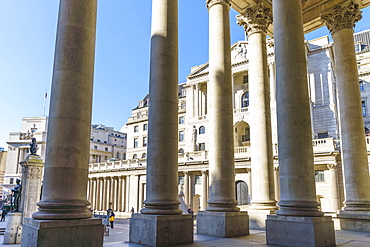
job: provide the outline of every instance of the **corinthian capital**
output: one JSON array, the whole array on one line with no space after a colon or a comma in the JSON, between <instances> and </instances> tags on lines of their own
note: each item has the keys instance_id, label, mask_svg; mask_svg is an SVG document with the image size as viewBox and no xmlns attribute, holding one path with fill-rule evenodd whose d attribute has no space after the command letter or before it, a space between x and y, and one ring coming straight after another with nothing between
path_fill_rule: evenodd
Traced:
<instances>
[{"instance_id":1,"label":"corinthian capital","mask_svg":"<svg viewBox=\"0 0 370 247\"><path fill-rule=\"evenodd\" d=\"M272 16L271 9L269 8L265 8L262 3L260 3L254 8L249 8L247 9L245 14L243 15L238 15L236 16L238 25L243 26L248 36L256 32L262 32L266 33L267 31L268 26L272 23Z\"/></svg>"},{"instance_id":2,"label":"corinthian capital","mask_svg":"<svg viewBox=\"0 0 370 247\"><path fill-rule=\"evenodd\" d=\"M208 9L214 5L217 4L223 4L228 6L229 7L231 5L230 0L206 0L206 5Z\"/></svg>"},{"instance_id":3,"label":"corinthian capital","mask_svg":"<svg viewBox=\"0 0 370 247\"><path fill-rule=\"evenodd\" d=\"M362 17L361 13L363 12L359 10L359 5L352 2L347 6L342 6L344 7L338 6L334 7L334 9L331 14L321 15L322 22L323 21L329 30L332 35L336 32L346 28L350 28L351 29L355 27L355 23L359 21Z\"/></svg>"}]
</instances>

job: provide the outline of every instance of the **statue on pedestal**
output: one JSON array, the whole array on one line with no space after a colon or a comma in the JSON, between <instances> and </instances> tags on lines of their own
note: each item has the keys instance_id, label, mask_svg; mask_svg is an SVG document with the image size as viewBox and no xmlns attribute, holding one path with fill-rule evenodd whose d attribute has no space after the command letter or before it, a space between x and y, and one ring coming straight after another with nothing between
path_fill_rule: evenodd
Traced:
<instances>
[{"instance_id":1,"label":"statue on pedestal","mask_svg":"<svg viewBox=\"0 0 370 247\"><path fill-rule=\"evenodd\" d=\"M35 155L37 151L37 149L36 138L32 138L32 140L30 144L30 149L31 155Z\"/></svg>"},{"instance_id":2,"label":"statue on pedestal","mask_svg":"<svg viewBox=\"0 0 370 247\"><path fill-rule=\"evenodd\" d=\"M17 185L12 189L10 190L13 192L12 199L12 203L11 203L13 210L13 212L19 212L19 208L21 200L21 195L22 185L20 184L21 180L19 179L16 180Z\"/></svg>"}]
</instances>

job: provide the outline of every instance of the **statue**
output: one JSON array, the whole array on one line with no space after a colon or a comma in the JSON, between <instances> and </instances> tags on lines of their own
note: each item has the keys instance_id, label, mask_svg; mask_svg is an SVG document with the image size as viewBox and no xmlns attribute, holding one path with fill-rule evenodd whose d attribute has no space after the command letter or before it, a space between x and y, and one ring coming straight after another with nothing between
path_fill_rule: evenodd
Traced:
<instances>
[{"instance_id":1,"label":"statue","mask_svg":"<svg viewBox=\"0 0 370 247\"><path fill-rule=\"evenodd\" d=\"M19 179L16 180L17 185L12 189L10 190L13 192L12 199L12 203L11 203L13 210L13 212L19 212L19 207L21 199L21 195L22 185L20 184L21 180Z\"/></svg>"},{"instance_id":2,"label":"statue","mask_svg":"<svg viewBox=\"0 0 370 247\"><path fill-rule=\"evenodd\" d=\"M35 155L37 151L37 149L36 138L32 138L32 140L30 144L30 149L31 155Z\"/></svg>"}]
</instances>

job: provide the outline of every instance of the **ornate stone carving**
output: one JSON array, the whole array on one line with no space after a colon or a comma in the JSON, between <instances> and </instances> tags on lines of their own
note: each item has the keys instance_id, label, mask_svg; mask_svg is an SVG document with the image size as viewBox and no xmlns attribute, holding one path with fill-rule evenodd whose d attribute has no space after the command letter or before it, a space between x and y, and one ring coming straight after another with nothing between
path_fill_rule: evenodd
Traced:
<instances>
[{"instance_id":1,"label":"ornate stone carving","mask_svg":"<svg viewBox=\"0 0 370 247\"><path fill-rule=\"evenodd\" d=\"M279 166L274 166L274 171L278 173L279 171Z\"/></svg>"},{"instance_id":2,"label":"ornate stone carving","mask_svg":"<svg viewBox=\"0 0 370 247\"><path fill-rule=\"evenodd\" d=\"M246 173L251 173L251 168L244 168L246 169Z\"/></svg>"},{"instance_id":3,"label":"ornate stone carving","mask_svg":"<svg viewBox=\"0 0 370 247\"><path fill-rule=\"evenodd\" d=\"M332 13L324 15L321 15L321 18L329 30L332 35L336 32L346 28L354 28L357 21L361 20L362 17L361 13L363 12L359 10L359 5L352 2L347 6L343 6L345 7L338 6L334 7L334 9Z\"/></svg>"},{"instance_id":4,"label":"ornate stone carving","mask_svg":"<svg viewBox=\"0 0 370 247\"><path fill-rule=\"evenodd\" d=\"M238 25L243 26L248 36L256 32L262 32L266 33L267 31L268 26L272 23L272 13L270 8L266 8L262 3L260 3L254 8L249 8L247 9L245 14L243 15L238 15L236 16Z\"/></svg>"},{"instance_id":5,"label":"ornate stone carving","mask_svg":"<svg viewBox=\"0 0 370 247\"><path fill-rule=\"evenodd\" d=\"M337 164L327 164L328 169L331 170L336 170L337 168Z\"/></svg>"},{"instance_id":6,"label":"ornate stone carving","mask_svg":"<svg viewBox=\"0 0 370 247\"><path fill-rule=\"evenodd\" d=\"M223 4L228 6L229 7L231 5L230 0L206 0L206 5L208 9L214 5L217 4Z\"/></svg>"}]
</instances>

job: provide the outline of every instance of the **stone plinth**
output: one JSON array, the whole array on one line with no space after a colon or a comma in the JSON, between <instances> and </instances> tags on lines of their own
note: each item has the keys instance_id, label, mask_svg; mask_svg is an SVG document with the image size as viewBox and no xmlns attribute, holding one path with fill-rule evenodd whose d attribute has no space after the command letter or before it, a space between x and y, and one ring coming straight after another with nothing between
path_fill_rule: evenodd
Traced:
<instances>
[{"instance_id":1,"label":"stone plinth","mask_svg":"<svg viewBox=\"0 0 370 247\"><path fill-rule=\"evenodd\" d=\"M21 240L21 232L22 226L21 228L22 217L22 213L20 212L13 212L8 214L7 219L7 223L4 235L3 242L5 244L19 244Z\"/></svg>"},{"instance_id":2,"label":"stone plinth","mask_svg":"<svg viewBox=\"0 0 370 247\"><path fill-rule=\"evenodd\" d=\"M149 215L137 213L132 215L130 221L129 242L141 244L151 246L168 246L173 245L193 243L193 220L191 215Z\"/></svg>"},{"instance_id":3,"label":"stone plinth","mask_svg":"<svg viewBox=\"0 0 370 247\"><path fill-rule=\"evenodd\" d=\"M359 231L370 232L370 211L350 211L340 210L338 216L340 223L340 229L342 230Z\"/></svg>"},{"instance_id":4,"label":"stone plinth","mask_svg":"<svg viewBox=\"0 0 370 247\"><path fill-rule=\"evenodd\" d=\"M197 234L221 237L231 237L244 236L249 234L249 217L247 212L219 212L203 211L199 211L197 217Z\"/></svg>"},{"instance_id":5,"label":"stone plinth","mask_svg":"<svg viewBox=\"0 0 370 247\"><path fill-rule=\"evenodd\" d=\"M101 219L91 219L69 220L37 220L30 218L25 218L25 222L23 223L22 246L33 247L46 247L51 246L55 247L76 246L80 246L99 247L103 246L103 241L104 227L101 222Z\"/></svg>"},{"instance_id":6,"label":"stone plinth","mask_svg":"<svg viewBox=\"0 0 370 247\"><path fill-rule=\"evenodd\" d=\"M267 215L275 214L275 212L272 213L271 210L258 210L248 209L249 221L249 227L250 229L265 230L266 224Z\"/></svg>"},{"instance_id":7,"label":"stone plinth","mask_svg":"<svg viewBox=\"0 0 370 247\"><path fill-rule=\"evenodd\" d=\"M268 215L266 222L266 238L267 244L286 246L304 246L306 247L313 246L317 247L322 246L335 246L335 241L334 224L330 216L320 217L300 217L288 216Z\"/></svg>"},{"instance_id":8,"label":"stone plinth","mask_svg":"<svg viewBox=\"0 0 370 247\"><path fill-rule=\"evenodd\" d=\"M43 171L44 164L43 161L39 155L31 154L25 160L20 163L22 167L22 186L21 207L24 218L31 217L31 215L37 211L37 207L36 203L40 200L41 188L41 182Z\"/></svg>"}]
</instances>

